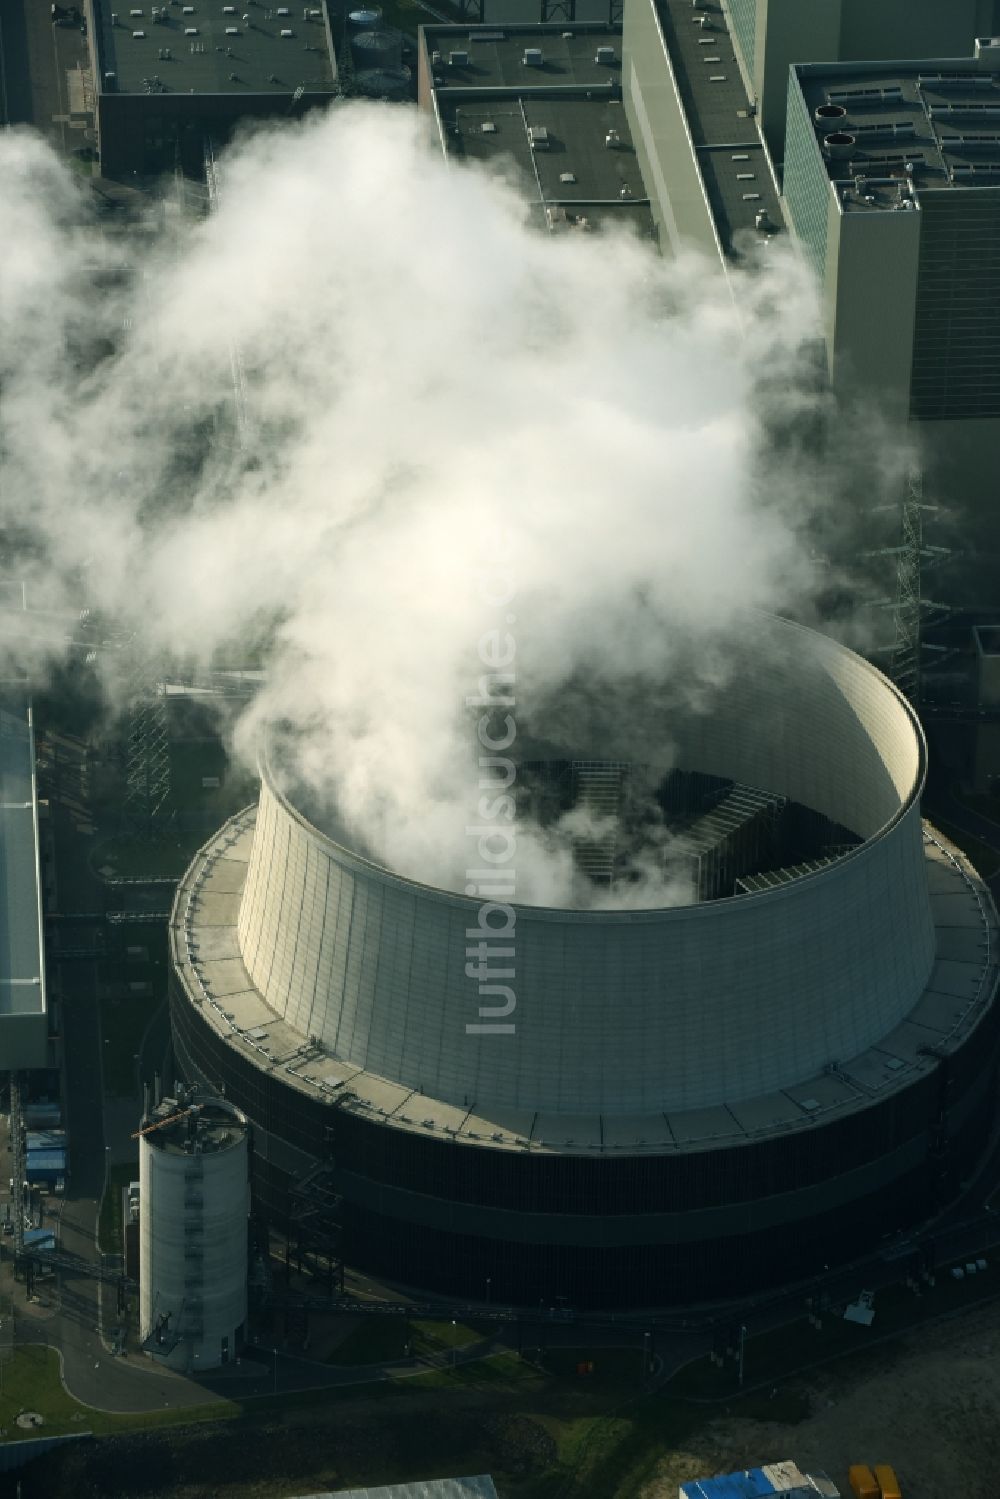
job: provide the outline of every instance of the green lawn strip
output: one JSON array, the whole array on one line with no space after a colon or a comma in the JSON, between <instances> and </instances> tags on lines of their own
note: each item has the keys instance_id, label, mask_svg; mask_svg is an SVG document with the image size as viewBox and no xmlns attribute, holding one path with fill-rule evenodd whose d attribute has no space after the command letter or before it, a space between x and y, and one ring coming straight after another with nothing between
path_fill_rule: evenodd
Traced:
<instances>
[{"instance_id":1,"label":"green lawn strip","mask_svg":"<svg viewBox=\"0 0 1000 1499\"><path fill-rule=\"evenodd\" d=\"M875 1295L875 1321L870 1328L844 1321L841 1306L823 1313L819 1330L804 1318L747 1340L744 1355L744 1388L750 1389L773 1381L778 1387L790 1372L849 1355L855 1360L871 1355L890 1357L883 1340L917 1328L927 1321L956 1313L1000 1293L1000 1267L990 1262L986 1270L957 1281L946 1271L938 1273L936 1286L924 1288L919 1296L903 1286L890 1288ZM669 1382L673 1396L698 1401L730 1400L739 1395L735 1361L729 1359L721 1369L706 1357L687 1365Z\"/></svg>"},{"instance_id":2,"label":"green lawn strip","mask_svg":"<svg viewBox=\"0 0 1000 1499\"><path fill-rule=\"evenodd\" d=\"M336 1347L325 1362L332 1365L368 1365L404 1359L408 1333L406 1318L386 1315L377 1317L366 1317L358 1323Z\"/></svg>"},{"instance_id":3,"label":"green lawn strip","mask_svg":"<svg viewBox=\"0 0 1000 1499\"><path fill-rule=\"evenodd\" d=\"M122 1210L122 1190L133 1180L137 1180L139 1173L138 1162L110 1167L104 1196L101 1203L98 1226L99 1243L104 1252L122 1254L124 1249Z\"/></svg>"},{"instance_id":4,"label":"green lawn strip","mask_svg":"<svg viewBox=\"0 0 1000 1499\"><path fill-rule=\"evenodd\" d=\"M403 1316L365 1317L331 1353L327 1360L330 1365L367 1365L404 1360L408 1357L427 1357L461 1349L491 1336L492 1328L445 1321L410 1320Z\"/></svg>"},{"instance_id":5,"label":"green lawn strip","mask_svg":"<svg viewBox=\"0 0 1000 1499\"><path fill-rule=\"evenodd\" d=\"M119 1415L92 1409L75 1400L62 1386L58 1356L55 1350L41 1345L25 1345L17 1348L3 1369L3 1390L0 1396L0 1427L7 1442L38 1436L90 1431L100 1435L127 1430L223 1419L239 1414L239 1407L228 1401L182 1410L169 1410ZM42 1427L27 1429L17 1426L16 1417L22 1411L36 1412L44 1418Z\"/></svg>"}]
</instances>

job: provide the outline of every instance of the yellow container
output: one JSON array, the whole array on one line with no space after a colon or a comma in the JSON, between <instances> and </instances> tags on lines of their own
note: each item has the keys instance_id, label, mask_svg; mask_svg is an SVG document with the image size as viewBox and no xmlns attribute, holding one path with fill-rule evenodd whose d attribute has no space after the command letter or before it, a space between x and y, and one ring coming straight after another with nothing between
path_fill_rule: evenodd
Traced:
<instances>
[{"instance_id":1,"label":"yellow container","mask_svg":"<svg viewBox=\"0 0 1000 1499\"><path fill-rule=\"evenodd\" d=\"M856 1499L881 1499L879 1485L871 1469L866 1464L855 1464L850 1467L848 1477L851 1490Z\"/></svg>"},{"instance_id":2,"label":"yellow container","mask_svg":"<svg viewBox=\"0 0 1000 1499\"><path fill-rule=\"evenodd\" d=\"M876 1464L874 1474L880 1490L880 1499L902 1499L900 1487L893 1468L886 1464Z\"/></svg>"}]
</instances>

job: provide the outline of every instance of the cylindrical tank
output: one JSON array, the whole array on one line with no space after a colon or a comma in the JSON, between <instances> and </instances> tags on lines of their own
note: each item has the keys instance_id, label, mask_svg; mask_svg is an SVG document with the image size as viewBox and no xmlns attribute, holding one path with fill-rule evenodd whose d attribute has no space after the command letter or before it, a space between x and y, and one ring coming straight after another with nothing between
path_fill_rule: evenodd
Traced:
<instances>
[{"instance_id":1,"label":"cylindrical tank","mask_svg":"<svg viewBox=\"0 0 1000 1499\"><path fill-rule=\"evenodd\" d=\"M354 34L351 38L351 53L356 74L371 70L399 70L402 65L402 35L397 31L381 28Z\"/></svg>"},{"instance_id":2,"label":"cylindrical tank","mask_svg":"<svg viewBox=\"0 0 1000 1499\"><path fill-rule=\"evenodd\" d=\"M249 1209L247 1116L223 1100L182 1097L165 1099L144 1119L140 1150L140 1335L145 1352L173 1367L191 1372L216 1367L233 1358L243 1337L247 1308L247 1224Z\"/></svg>"},{"instance_id":3,"label":"cylindrical tank","mask_svg":"<svg viewBox=\"0 0 1000 1499\"><path fill-rule=\"evenodd\" d=\"M355 83L360 90L369 97L397 101L409 97L411 90L411 70L404 66L397 69L367 69L355 75Z\"/></svg>"},{"instance_id":4,"label":"cylindrical tank","mask_svg":"<svg viewBox=\"0 0 1000 1499\"><path fill-rule=\"evenodd\" d=\"M353 32L371 31L377 29L382 19L382 11L380 7L372 6L351 11L348 16L348 27Z\"/></svg>"}]
</instances>

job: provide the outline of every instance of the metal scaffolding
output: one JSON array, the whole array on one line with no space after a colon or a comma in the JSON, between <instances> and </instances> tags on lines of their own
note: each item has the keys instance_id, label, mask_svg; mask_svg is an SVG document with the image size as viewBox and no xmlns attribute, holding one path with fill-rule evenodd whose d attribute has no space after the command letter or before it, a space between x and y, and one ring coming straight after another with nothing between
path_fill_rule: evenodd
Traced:
<instances>
[{"instance_id":1,"label":"metal scaffolding","mask_svg":"<svg viewBox=\"0 0 1000 1499\"><path fill-rule=\"evenodd\" d=\"M128 648L131 654L128 677L129 720L126 773L126 807L131 819L148 828L161 812L168 799L171 785L165 686L133 638Z\"/></svg>"},{"instance_id":2,"label":"metal scaffolding","mask_svg":"<svg viewBox=\"0 0 1000 1499\"><path fill-rule=\"evenodd\" d=\"M921 472L914 468L908 475L901 505L901 536L899 545L873 551L869 556L895 559L896 585L893 597L876 601L876 607L891 609L893 619L893 641L888 647L889 657L888 675L917 708L921 701L925 653L932 649L923 641L923 629L930 619L941 620L951 612L949 606L923 597L923 568L950 556L946 548L926 545L924 538L924 516L936 513L936 506L924 504Z\"/></svg>"}]
</instances>

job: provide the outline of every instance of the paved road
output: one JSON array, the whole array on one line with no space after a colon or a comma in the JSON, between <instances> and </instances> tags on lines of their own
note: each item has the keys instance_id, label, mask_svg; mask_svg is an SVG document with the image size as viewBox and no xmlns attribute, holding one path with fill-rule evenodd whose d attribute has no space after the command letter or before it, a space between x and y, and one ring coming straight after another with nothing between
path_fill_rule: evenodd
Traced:
<instances>
[{"instance_id":1,"label":"paved road","mask_svg":"<svg viewBox=\"0 0 1000 1499\"><path fill-rule=\"evenodd\" d=\"M0 0L0 105L3 109L5 124L32 124L58 148L64 151L84 144L83 131L70 124L71 99L67 76L88 65L86 40L78 28L53 26L48 0Z\"/></svg>"}]
</instances>

